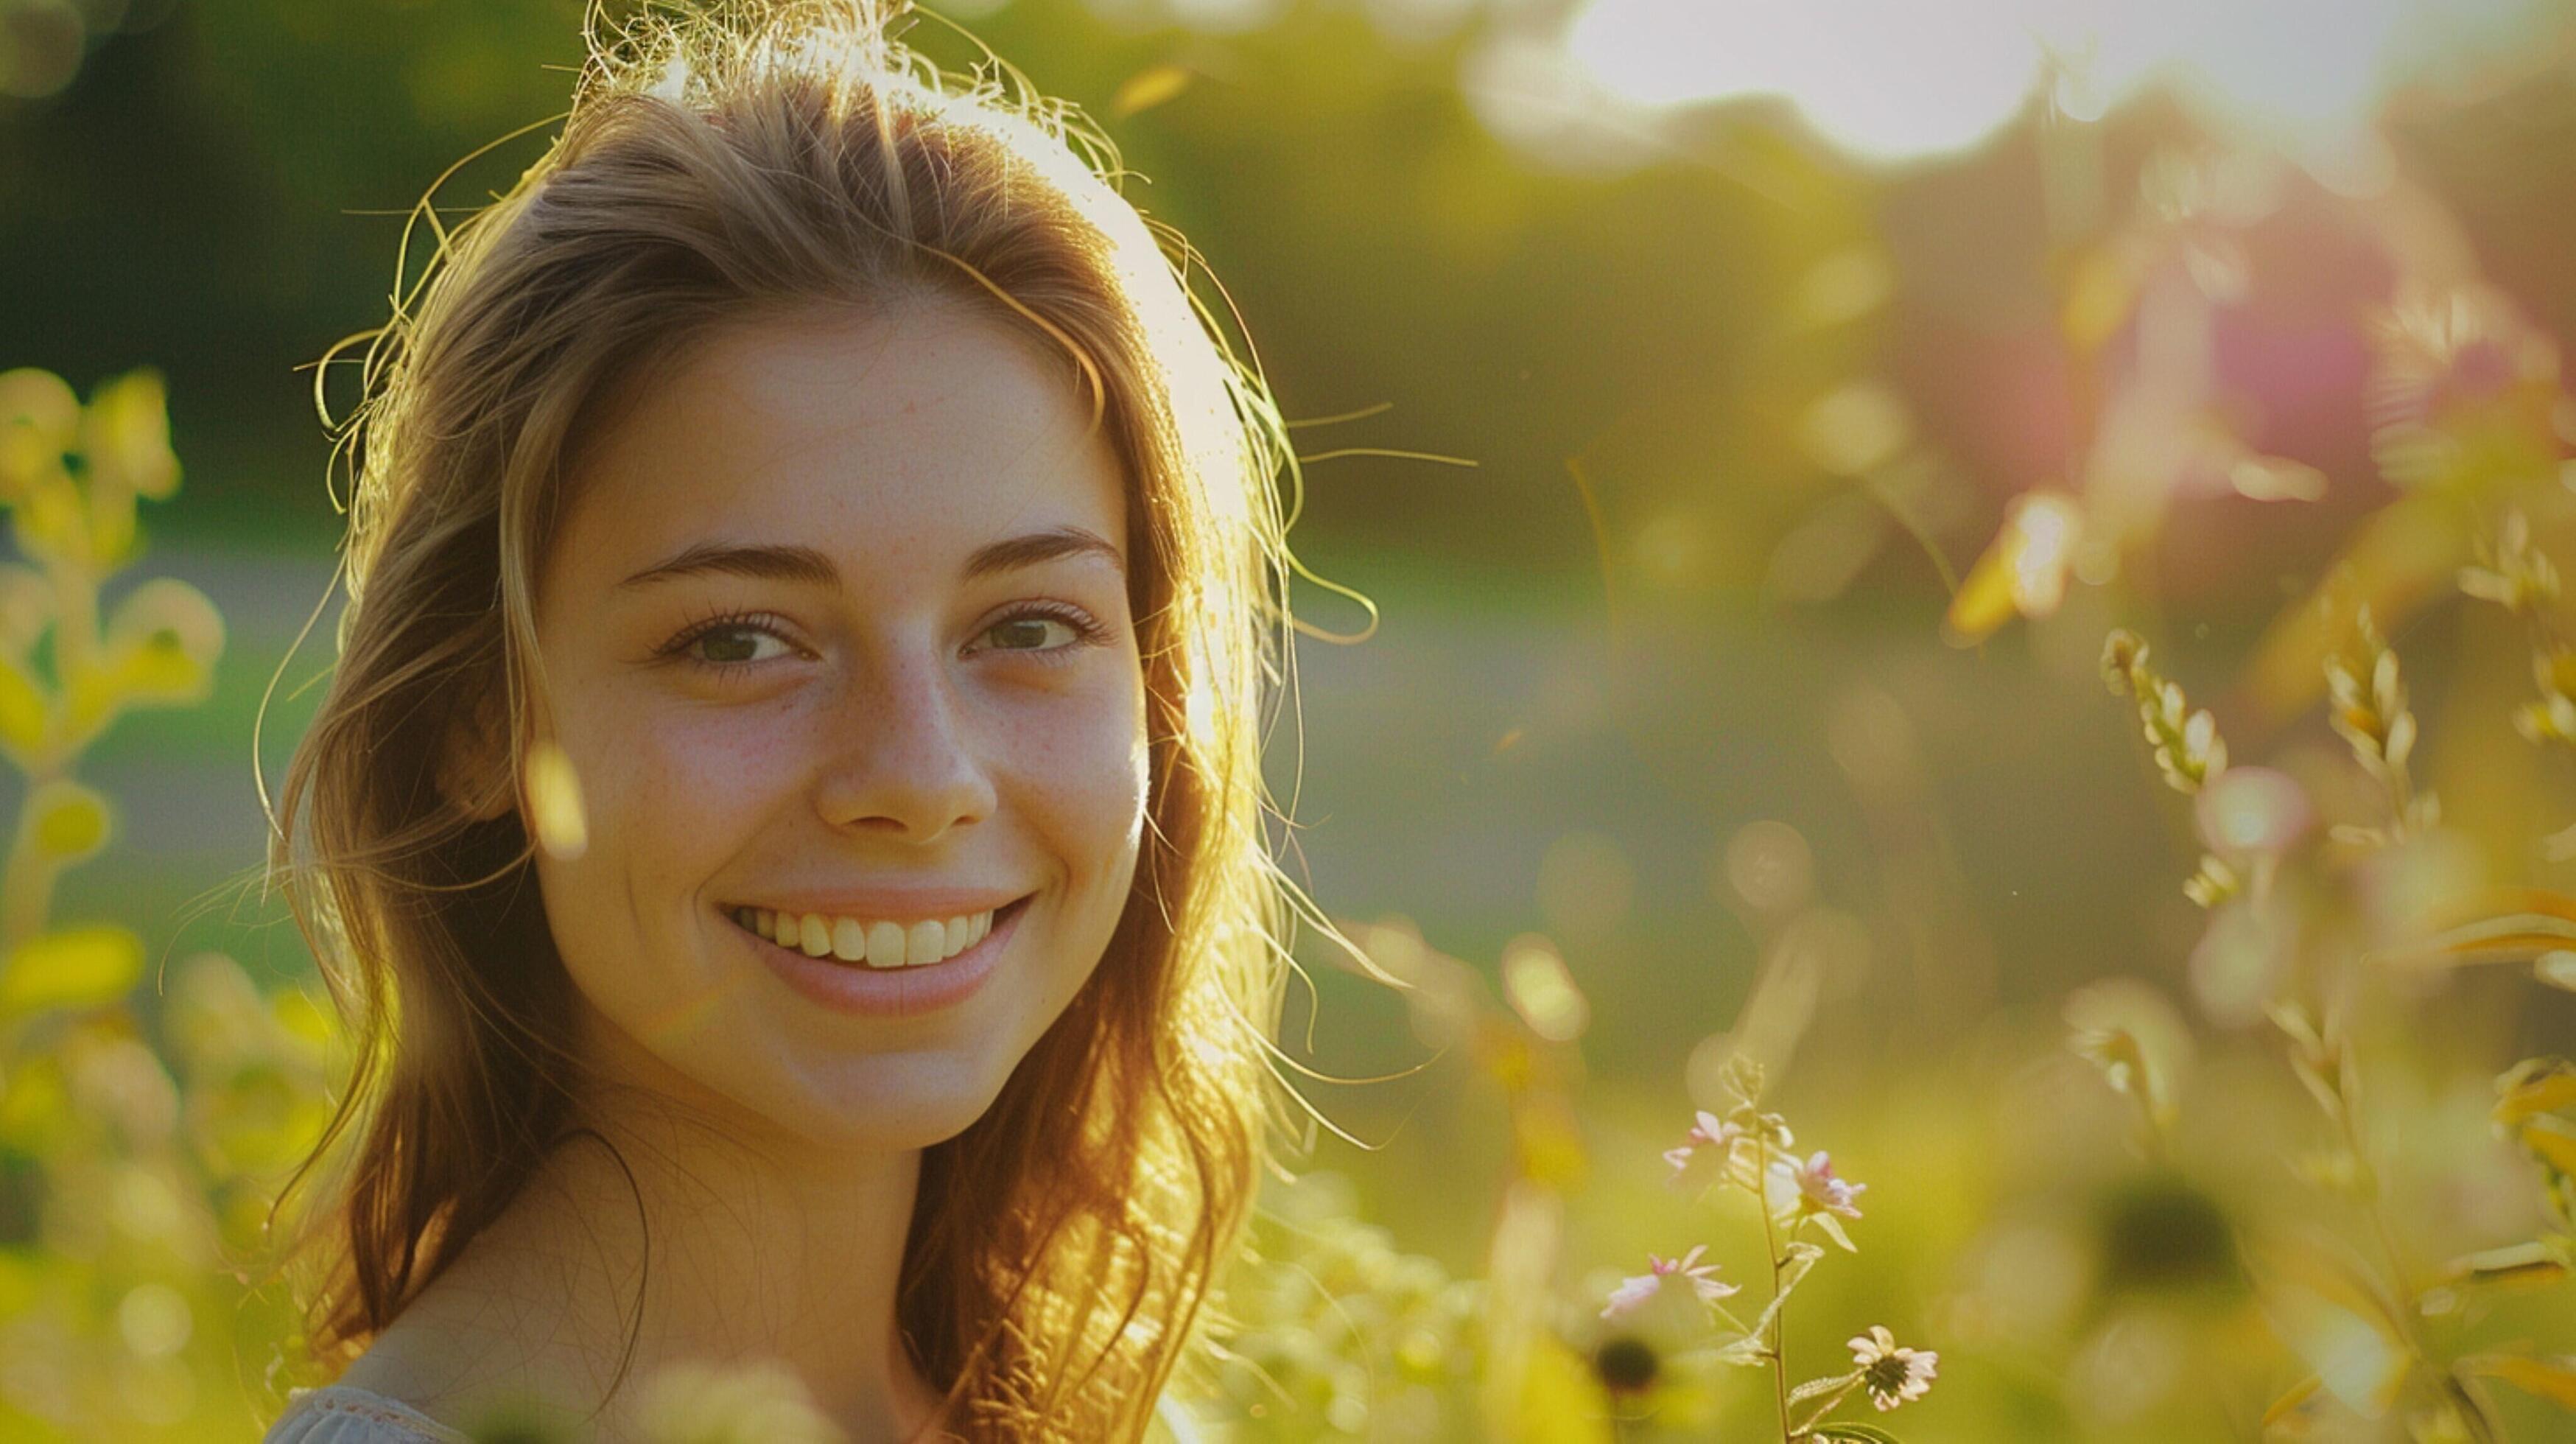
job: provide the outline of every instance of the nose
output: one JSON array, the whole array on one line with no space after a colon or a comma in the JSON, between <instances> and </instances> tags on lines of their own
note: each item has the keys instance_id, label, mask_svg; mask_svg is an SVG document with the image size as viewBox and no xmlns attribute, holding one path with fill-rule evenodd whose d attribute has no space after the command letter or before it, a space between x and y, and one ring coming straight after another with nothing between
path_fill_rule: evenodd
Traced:
<instances>
[{"instance_id":1,"label":"nose","mask_svg":"<svg viewBox=\"0 0 2576 1444\"><path fill-rule=\"evenodd\" d=\"M935 841L957 826L989 817L995 805L995 790L935 657L915 655L885 658L875 665L854 667L842 691L842 702L824 719L826 763L814 789L817 811L832 826L921 842Z\"/></svg>"}]
</instances>

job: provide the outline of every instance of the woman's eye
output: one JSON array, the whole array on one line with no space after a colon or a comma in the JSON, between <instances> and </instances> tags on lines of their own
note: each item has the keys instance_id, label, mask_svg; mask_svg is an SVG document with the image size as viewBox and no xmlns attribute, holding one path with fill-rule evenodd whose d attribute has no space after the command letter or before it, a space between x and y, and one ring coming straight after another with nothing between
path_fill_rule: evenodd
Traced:
<instances>
[{"instance_id":1,"label":"woman's eye","mask_svg":"<svg viewBox=\"0 0 2576 1444\"><path fill-rule=\"evenodd\" d=\"M1103 629L1084 613L1051 607L1029 609L1007 616L988 627L982 635L984 649L1019 654L1051 662L1071 659L1081 648L1105 639Z\"/></svg>"},{"instance_id":2,"label":"woman's eye","mask_svg":"<svg viewBox=\"0 0 2576 1444\"><path fill-rule=\"evenodd\" d=\"M690 638L682 649L694 660L713 665L738 665L768 660L789 650L784 640L768 628L748 623L725 623L705 629Z\"/></svg>"},{"instance_id":3,"label":"woman's eye","mask_svg":"<svg viewBox=\"0 0 2576 1444\"><path fill-rule=\"evenodd\" d=\"M1072 624L1063 618L1048 616L1027 616L1007 619L990 628L986 635L998 649L1008 651L1033 651L1052 650L1049 644L1050 627L1067 639L1055 645L1068 645L1079 636Z\"/></svg>"}]
</instances>

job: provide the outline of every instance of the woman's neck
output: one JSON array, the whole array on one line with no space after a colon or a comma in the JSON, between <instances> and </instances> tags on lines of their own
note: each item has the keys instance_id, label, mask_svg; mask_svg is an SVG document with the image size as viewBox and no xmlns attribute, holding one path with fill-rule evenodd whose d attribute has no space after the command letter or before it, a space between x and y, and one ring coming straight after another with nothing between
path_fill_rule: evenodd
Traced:
<instances>
[{"instance_id":1,"label":"woman's neck","mask_svg":"<svg viewBox=\"0 0 2576 1444\"><path fill-rule=\"evenodd\" d=\"M771 1359L791 1370L818 1409L857 1441L908 1439L935 1415L939 1398L913 1371L895 1335L895 1297L918 1177L920 1153L852 1154L776 1137L745 1118L683 1112L635 1089L602 1089L583 1100L581 1129L553 1149L525 1190L392 1325L343 1381L391 1394L457 1423L502 1395L536 1396L580 1419L624 1377L593 1423L608 1440L631 1436L655 1374L675 1364L732 1367Z\"/></svg>"}]
</instances>

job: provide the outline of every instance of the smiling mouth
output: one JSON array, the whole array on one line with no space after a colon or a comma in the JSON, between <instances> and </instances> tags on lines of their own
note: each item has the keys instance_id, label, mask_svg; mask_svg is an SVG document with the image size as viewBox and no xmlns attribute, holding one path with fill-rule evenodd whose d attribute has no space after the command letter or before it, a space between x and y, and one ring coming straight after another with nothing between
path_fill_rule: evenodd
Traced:
<instances>
[{"instance_id":1,"label":"smiling mouth","mask_svg":"<svg viewBox=\"0 0 2576 1444\"><path fill-rule=\"evenodd\" d=\"M907 923L789 912L743 906L728 908L725 915L739 928L764 941L819 960L828 959L884 971L933 967L977 946L1001 923L1018 914L1032 899L1026 896L998 909L940 919L925 919Z\"/></svg>"}]
</instances>

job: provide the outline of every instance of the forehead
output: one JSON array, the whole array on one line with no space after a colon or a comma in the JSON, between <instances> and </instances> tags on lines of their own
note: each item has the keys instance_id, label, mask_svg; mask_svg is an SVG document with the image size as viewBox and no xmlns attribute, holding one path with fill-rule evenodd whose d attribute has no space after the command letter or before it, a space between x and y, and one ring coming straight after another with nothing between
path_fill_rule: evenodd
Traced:
<instances>
[{"instance_id":1,"label":"forehead","mask_svg":"<svg viewBox=\"0 0 2576 1444\"><path fill-rule=\"evenodd\" d=\"M977 307L927 298L875 311L822 310L723 326L632 387L580 451L568 513L552 547L546 574L577 578L635 567L709 537L789 542L872 557L871 570L901 572L898 561L954 560L999 534L1053 525L1081 526L1125 546L1125 502L1121 466L1061 356Z\"/></svg>"}]
</instances>

